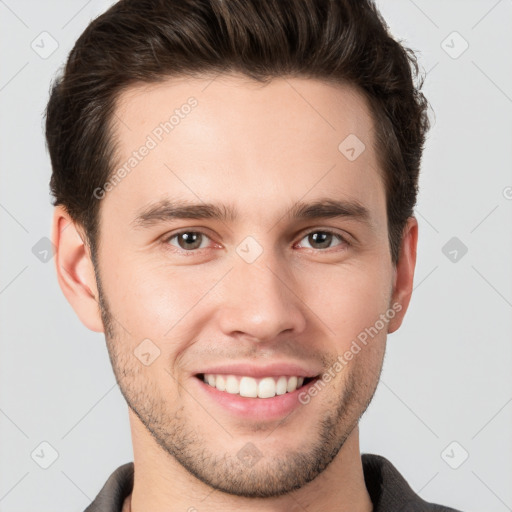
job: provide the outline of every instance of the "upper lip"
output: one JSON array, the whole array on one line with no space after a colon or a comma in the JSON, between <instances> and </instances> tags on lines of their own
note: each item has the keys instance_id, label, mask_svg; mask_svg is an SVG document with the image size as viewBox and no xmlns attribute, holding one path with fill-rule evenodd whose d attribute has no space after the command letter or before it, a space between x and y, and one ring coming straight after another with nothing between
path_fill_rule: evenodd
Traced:
<instances>
[{"instance_id":1,"label":"upper lip","mask_svg":"<svg viewBox=\"0 0 512 512\"><path fill-rule=\"evenodd\" d=\"M247 376L255 378L260 378L268 376L278 377L279 376L294 376L307 378L311 377L315 377L320 373L296 363L273 363L263 366L259 366L249 363L232 363L212 366L207 367L196 372L193 374L223 374L230 375Z\"/></svg>"}]
</instances>

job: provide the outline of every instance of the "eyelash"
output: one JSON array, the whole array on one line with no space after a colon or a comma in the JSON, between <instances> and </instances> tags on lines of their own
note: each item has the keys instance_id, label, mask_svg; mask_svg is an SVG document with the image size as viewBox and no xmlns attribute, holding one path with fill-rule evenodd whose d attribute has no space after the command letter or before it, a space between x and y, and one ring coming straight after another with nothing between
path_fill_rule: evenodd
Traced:
<instances>
[{"instance_id":1,"label":"eyelash","mask_svg":"<svg viewBox=\"0 0 512 512\"><path fill-rule=\"evenodd\" d=\"M171 246L170 241L175 238L185 233L189 233L200 234L209 239L211 238L203 231L190 229L185 229L167 236L163 240L163 244L171 251L187 255L188 254L193 255L206 248L199 249L185 250L174 246ZM338 238L341 243L336 246L341 245L349 248L352 244L346 238L337 232L329 229L320 229L316 228L303 234L300 240L302 240L310 235L314 233L325 233ZM323 249L305 248L312 251L329 252L332 248Z\"/></svg>"}]
</instances>

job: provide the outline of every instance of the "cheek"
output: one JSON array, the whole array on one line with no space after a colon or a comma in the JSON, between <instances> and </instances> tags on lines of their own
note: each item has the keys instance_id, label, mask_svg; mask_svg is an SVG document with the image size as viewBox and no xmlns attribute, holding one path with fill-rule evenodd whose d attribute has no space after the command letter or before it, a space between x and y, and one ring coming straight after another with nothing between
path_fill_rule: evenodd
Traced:
<instances>
[{"instance_id":1,"label":"cheek","mask_svg":"<svg viewBox=\"0 0 512 512\"><path fill-rule=\"evenodd\" d=\"M178 351L184 329L193 321L197 322L199 314L208 303L209 292L221 279L226 270L205 266L188 266L172 267L167 263L155 262L142 258L132 258L130 259L119 259L114 266L105 265L105 292L108 297L110 306L115 316L131 334L133 338L140 339L148 338L158 340L172 339Z\"/></svg>"},{"instance_id":2,"label":"cheek","mask_svg":"<svg viewBox=\"0 0 512 512\"><path fill-rule=\"evenodd\" d=\"M223 297L221 287L216 288L229 268L220 262L216 265L189 265L173 266L160 259L153 261L140 255L122 257L118 256L104 259L103 272L105 293L108 298L112 313L133 337L135 343L146 338L160 340L173 339L173 350L178 351L193 337L193 331L198 332L203 324L215 313L214 309L220 307L224 300L233 301L234 297ZM340 350L363 330L372 325L387 308L390 285L389 269L385 266L384 259L376 251L335 264L322 264L318 262L301 262L291 272L290 281L295 283L293 292L305 302L298 301L297 307L303 308L305 316L320 319L320 329L325 329L325 336L333 337Z\"/></svg>"},{"instance_id":3,"label":"cheek","mask_svg":"<svg viewBox=\"0 0 512 512\"><path fill-rule=\"evenodd\" d=\"M335 266L318 267L307 274L307 280L302 280L302 289L300 295L309 308L319 317L328 328L326 335L334 337L338 352L353 340L359 333L372 326L389 307L389 297L391 290L389 271L375 261L373 265L363 265L358 263Z\"/></svg>"}]
</instances>

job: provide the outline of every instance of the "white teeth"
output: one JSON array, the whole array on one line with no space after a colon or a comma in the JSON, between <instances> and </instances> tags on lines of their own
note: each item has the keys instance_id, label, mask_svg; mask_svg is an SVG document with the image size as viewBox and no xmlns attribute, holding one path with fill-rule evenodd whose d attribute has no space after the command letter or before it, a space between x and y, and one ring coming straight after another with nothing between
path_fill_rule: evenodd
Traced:
<instances>
[{"instance_id":1,"label":"white teeth","mask_svg":"<svg viewBox=\"0 0 512 512\"><path fill-rule=\"evenodd\" d=\"M278 395L282 395L286 393L287 391L287 378L283 376L277 380L276 389L276 394Z\"/></svg>"},{"instance_id":2,"label":"white teeth","mask_svg":"<svg viewBox=\"0 0 512 512\"><path fill-rule=\"evenodd\" d=\"M215 386L218 390L223 391L225 391L226 387L226 383L225 379L223 375L217 375L215 381Z\"/></svg>"},{"instance_id":3,"label":"white teeth","mask_svg":"<svg viewBox=\"0 0 512 512\"><path fill-rule=\"evenodd\" d=\"M254 378L248 377L242 377L240 380L240 387L239 392L240 396L248 397L252 397L254 398L258 396L258 386L257 382Z\"/></svg>"},{"instance_id":4,"label":"white teeth","mask_svg":"<svg viewBox=\"0 0 512 512\"><path fill-rule=\"evenodd\" d=\"M229 375L226 380L225 391L231 394L238 394L239 392L239 383L238 379L234 376L233 375Z\"/></svg>"},{"instance_id":5,"label":"white teeth","mask_svg":"<svg viewBox=\"0 0 512 512\"><path fill-rule=\"evenodd\" d=\"M258 398L270 398L276 396L276 383L273 377L267 377L262 379L259 383L258 388Z\"/></svg>"},{"instance_id":6,"label":"white teeth","mask_svg":"<svg viewBox=\"0 0 512 512\"><path fill-rule=\"evenodd\" d=\"M260 379L256 379L252 377L246 376L225 375L221 374L204 374L204 381L213 387L231 394L239 394L240 396L254 398L270 398L290 392L294 391L302 386L304 381L304 377L298 377L294 376L290 377L283 376L277 377L267 377Z\"/></svg>"},{"instance_id":7,"label":"white teeth","mask_svg":"<svg viewBox=\"0 0 512 512\"><path fill-rule=\"evenodd\" d=\"M294 391L297 387L297 377L290 377L288 380L287 387L287 391L289 392Z\"/></svg>"}]
</instances>

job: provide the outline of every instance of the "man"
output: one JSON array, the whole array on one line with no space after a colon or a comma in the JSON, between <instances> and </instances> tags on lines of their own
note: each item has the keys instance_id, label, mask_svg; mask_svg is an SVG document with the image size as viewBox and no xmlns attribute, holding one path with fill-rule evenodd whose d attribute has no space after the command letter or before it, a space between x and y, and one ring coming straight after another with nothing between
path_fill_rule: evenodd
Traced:
<instances>
[{"instance_id":1,"label":"man","mask_svg":"<svg viewBox=\"0 0 512 512\"><path fill-rule=\"evenodd\" d=\"M115 376L128 405L135 460L115 470L87 511L117 512L232 511L449 511L420 499L388 460L375 455L360 455L358 422L374 395L382 366L387 334L399 329L410 300L416 259L417 223L413 213L422 148L429 125L426 100L413 82L414 55L391 38L373 2L357 0L264 0L121 0L87 27L71 52L63 75L54 86L47 110L47 139L53 167L51 186L55 199L53 235L59 284L84 325L93 331L104 332Z\"/></svg>"}]
</instances>

